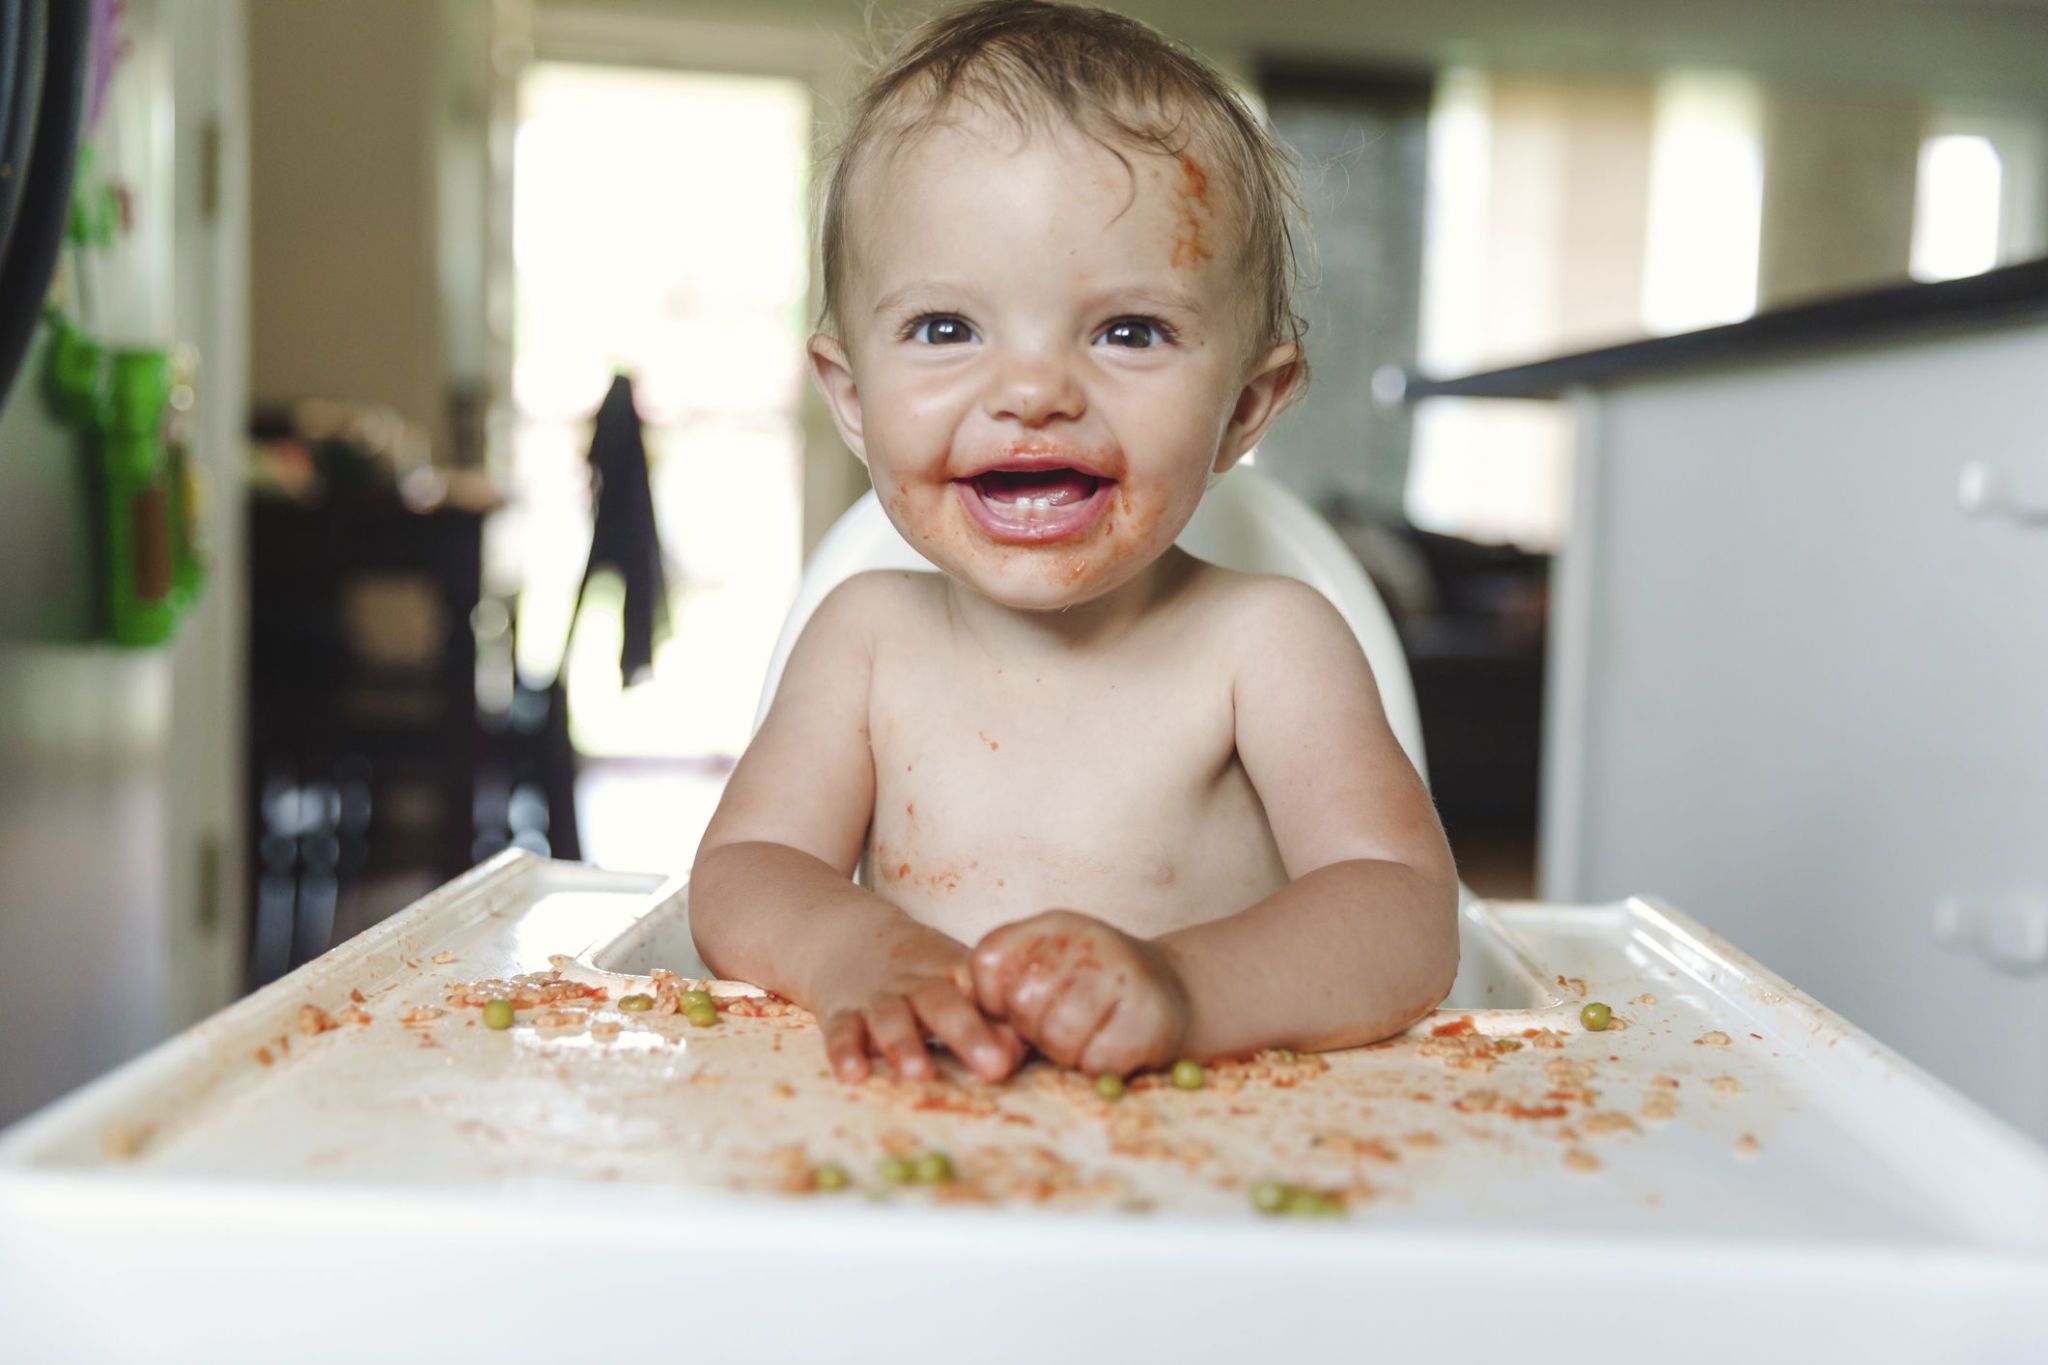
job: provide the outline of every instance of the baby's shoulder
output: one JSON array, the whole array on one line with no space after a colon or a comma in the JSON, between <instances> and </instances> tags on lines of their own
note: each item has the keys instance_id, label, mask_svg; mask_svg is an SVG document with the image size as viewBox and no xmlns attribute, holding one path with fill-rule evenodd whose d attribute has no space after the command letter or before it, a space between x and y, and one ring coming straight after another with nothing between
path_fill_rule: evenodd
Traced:
<instances>
[{"instance_id":1,"label":"baby's shoulder","mask_svg":"<svg viewBox=\"0 0 2048 1365\"><path fill-rule=\"evenodd\" d=\"M855 633L872 642L901 632L942 610L942 577L937 573L898 569L872 569L853 574L832 588L816 607L813 620L833 629Z\"/></svg>"},{"instance_id":2,"label":"baby's shoulder","mask_svg":"<svg viewBox=\"0 0 2048 1365\"><path fill-rule=\"evenodd\" d=\"M1196 580L1190 610L1202 631L1241 650L1262 651L1336 638L1352 639L1352 631L1339 612L1319 590L1299 580L1281 575L1240 572L1204 562Z\"/></svg>"}]
</instances>

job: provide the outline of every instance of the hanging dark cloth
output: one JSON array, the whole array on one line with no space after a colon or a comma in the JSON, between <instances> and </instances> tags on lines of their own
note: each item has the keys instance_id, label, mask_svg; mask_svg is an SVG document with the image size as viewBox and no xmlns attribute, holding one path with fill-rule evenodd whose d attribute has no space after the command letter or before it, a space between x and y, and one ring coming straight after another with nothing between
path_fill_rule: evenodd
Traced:
<instances>
[{"instance_id":1,"label":"hanging dark cloth","mask_svg":"<svg viewBox=\"0 0 2048 1365\"><path fill-rule=\"evenodd\" d=\"M669 626L663 558L655 516L641 422L634 406L631 377L617 374L596 416L589 457L593 496L593 528L589 558L578 594L577 611L594 573L610 568L623 579L621 678L630 687L651 667L657 636L665 636Z\"/></svg>"}]
</instances>

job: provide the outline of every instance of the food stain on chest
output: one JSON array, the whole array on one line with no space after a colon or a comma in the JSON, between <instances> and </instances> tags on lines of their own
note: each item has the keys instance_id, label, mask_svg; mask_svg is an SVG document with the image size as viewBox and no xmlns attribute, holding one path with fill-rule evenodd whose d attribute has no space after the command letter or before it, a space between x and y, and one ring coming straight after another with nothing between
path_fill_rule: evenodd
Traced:
<instances>
[{"instance_id":1,"label":"food stain on chest","mask_svg":"<svg viewBox=\"0 0 2048 1365\"><path fill-rule=\"evenodd\" d=\"M977 731L978 737L985 743L986 743L991 751L996 751L1000 749L1000 743L989 737L984 731Z\"/></svg>"},{"instance_id":2,"label":"food stain on chest","mask_svg":"<svg viewBox=\"0 0 2048 1365\"><path fill-rule=\"evenodd\" d=\"M978 858L969 859L963 864L951 858L927 859L916 846L915 802L907 802L904 806L906 821L896 844L878 836L872 844L869 864L878 880L894 889L924 888L931 891L957 892L966 876L982 866Z\"/></svg>"}]
</instances>

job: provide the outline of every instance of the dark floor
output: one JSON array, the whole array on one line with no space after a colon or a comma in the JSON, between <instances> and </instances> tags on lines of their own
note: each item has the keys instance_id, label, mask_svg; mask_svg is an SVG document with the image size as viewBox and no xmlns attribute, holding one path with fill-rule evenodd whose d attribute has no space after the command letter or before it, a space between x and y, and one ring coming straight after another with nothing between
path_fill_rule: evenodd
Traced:
<instances>
[{"instance_id":1,"label":"dark floor","mask_svg":"<svg viewBox=\"0 0 2048 1365\"><path fill-rule=\"evenodd\" d=\"M1528 899L1536 896L1536 838L1533 830L1506 829L1502 830L1460 831L1450 839L1461 880L1479 897L1490 899Z\"/></svg>"}]
</instances>

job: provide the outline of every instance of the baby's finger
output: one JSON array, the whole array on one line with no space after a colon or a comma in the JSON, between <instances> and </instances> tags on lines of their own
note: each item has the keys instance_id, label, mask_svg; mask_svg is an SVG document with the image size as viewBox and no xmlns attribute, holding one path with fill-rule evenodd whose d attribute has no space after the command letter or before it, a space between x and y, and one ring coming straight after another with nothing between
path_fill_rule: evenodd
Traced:
<instances>
[{"instance_id":1,"label":"baby's finger","mask_svg":"<svg viewBox=\"0 0 2048 1365\"><path fill-rule=\"evenodd\" d=\"M974 996L981 1010L989 1014L1006 1015L1009 1008L1009 985L1015 963L1023 958L1025 946L1032 932L1028 927L1030 921L1021 921L999 928L984 936L969 955Z\"/></svg>"},{"instance_id":2,"label":"baby's finger","mask_svg":"<svg viewBox=\"0 0 2048 1365\"><path fill-rule=\"evenodd\" d=\"M999 1080L1015 1065L985 1019L951 981L933 981L918 989L910 1002L925 1026L978 1074L989 1080Z\"/></svg>"},{"instance_id":3,"label":"baby's finger","mask_svg":"<svg viewBox=\"0 0 2048 1365\"><path fill-rule=\"evenodd\" d=\"M1042 1021L1031 1035L1041 1051L1061 1065L1076 1065L1090 1042L1120 1004L1117 994L1096 976L1076 978L1054 1006L1045 1011Z\"/></svg>"},{"instance_id":4,"label":"baby's finger","mask_svg":"<svg viewBox=\"0 0 2048 1365\"><path fill-rule=\"evenodd\" d=\"M823 1030L829 1068L844 1082L855 1083L865 1080L870 1072L867 1043L867 1029L859 1013L855 1011L839 1011L827 1017Z\"/></svg>"},{"instance_id":5,"label":"baby's finger","mask_svg":"<svg viewBox=\"0 0 2048 1365\"><path fill-rule=\"evenodd\" d=\"M933 1073L933 1065L924 1044L922 1031L909 1004L901 996L891 996L868 1008L866 1012L867 1030L874 1045L889 1061L900 1078L928 1079Z\"/></svg>"},{"instance_id":6,"label":"baby's finger","mask_svg":"<svg viewBox=\"0 0 2048 1365\"><path fill-rule=\"evenodd\" d=\"M1030 1046L1006 1020L992 1020L991 1025L992 1032L1003 1049L1007 1058L1006 1074L1020 1066L1030 1051Z\"/></svg>"},{"instance_id":7,"label":"baby's finger","mask_svg":"<svg viewBox=\"0 0 2048 1365\"><path fill-rule=\"evenodd\" d=\"M1162 1031L1148 1023L1146 1012L1140 1008L1130 1008L1127 1000L1121 1002L1104 1018L1081 1050L1075 1066L1090 1075L1114 1074L1124 1076L1164 1061Z\"/></svg>"},{"instance_id":8,"label":"baby's finger","mask_svg":"<svg viewBox=\"0 0 2048 1365\"><path fill-rule=\"evenodd\" d=\"M1010 989L1007 1016L1021 1035L1044 1051L1044 1033L1047 1023L1065 1000L1085 979L1083 974L1063 969L1054 972L1030 972L1015 980Z\"/></svg>"}]
</instances>

